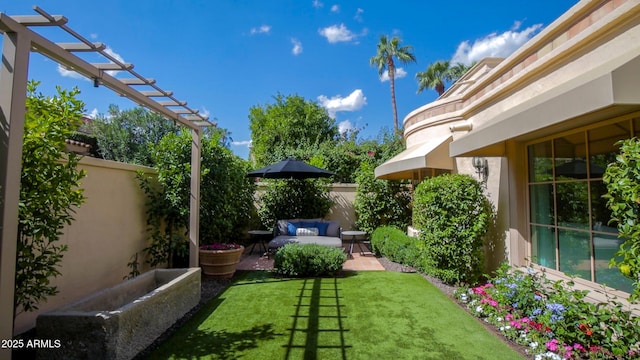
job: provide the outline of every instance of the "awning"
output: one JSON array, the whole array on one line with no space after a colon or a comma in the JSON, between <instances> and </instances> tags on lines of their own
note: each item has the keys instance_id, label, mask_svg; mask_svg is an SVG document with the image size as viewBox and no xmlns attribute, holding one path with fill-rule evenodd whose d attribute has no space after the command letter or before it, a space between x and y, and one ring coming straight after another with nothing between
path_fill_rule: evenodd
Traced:
<instances>
[{"instance_id":1,"label":"awning","mask_svg":"<svg viewBox=\"0 0 640 360\"><path fill-rule=\"evenodd\" d=\"M472 131L451 143L451 156L504 156L504 141L516 138L523 139L527 136L547 130L557 132L572 127L583 125L581 121L586 123L598 121L602 118L609 118L621 113L637 110L640 103L640 55L614 70L603 73L597 69L580 78L574 79L561 88L551 90L544 94L520 104L496 117L489 123ZM572 119L571 123L565 122Z\"/></svg>"},{"instance_id":2,"label":"awning","mask_svg":"<svg viewBox=\"0 0 640 360\"><path fill-rule=\"evenodd\" d=\"M374 173L377 178L390 180L405 179L412 179L414 172L424 168L451 170L454 169L453 160L449 155L449 145L452 140L452 136L448 135L445 137L432 138L421 144L410 147L405 150L376 168Z\"/></svg>"}]
</instances>

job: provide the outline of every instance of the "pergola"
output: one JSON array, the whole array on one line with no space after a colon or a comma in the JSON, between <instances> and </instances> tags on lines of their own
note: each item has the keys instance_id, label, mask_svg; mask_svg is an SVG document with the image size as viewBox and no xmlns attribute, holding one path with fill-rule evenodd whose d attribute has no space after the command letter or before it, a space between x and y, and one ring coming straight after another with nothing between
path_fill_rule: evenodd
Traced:
<instances>
[{"instance_id":1,"label":"pergola","mask_svg":"<svg viewBox=\"0 0 640 360\"><path fill-rule=\"evenodd\" d=\"M192 135L190 217L189 229L190 251L190 267L198 266L199 205L200 193L200 148L202 126L216 126L196 110L187 106L186 102L177 100L170 91L166 91L155 85L155 80L143 77L133 69L132 64L122 62L106 52L105 44L91 42L66 26L67 20L64 16L53 16L38 7L33 8L39 15L10 16L0 12L0 31L3 35L2 58L0 66L0 195L0 294L0 339L11 339L13 335L15 272L20 178L27 81L30 55L32 51L42 54L66 68L74 71L92 80L95 86L103 86L162 116L190 129ZM78 41L70 43L54 43L30 29L43 26L58 27ZM74 52L95 52L107 60L103 63L90 63L77 56ZM11 350L0 349L0 358L11 358ZM126 72L132 78L115 78L116 73Z\"/></svg>"}]
</instances>

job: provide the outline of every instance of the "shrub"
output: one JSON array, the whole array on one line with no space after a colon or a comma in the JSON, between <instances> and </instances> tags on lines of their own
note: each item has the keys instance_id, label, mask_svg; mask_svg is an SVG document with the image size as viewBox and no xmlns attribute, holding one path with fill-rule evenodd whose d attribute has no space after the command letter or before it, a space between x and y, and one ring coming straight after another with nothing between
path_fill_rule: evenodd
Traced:
<instances>
[{"instance_id":1,"label":"shrub","mask_svg":"<svg viewBox=\"0 0 640 360\"><path fill-rule=\"evenodd\" d=\"M72 223L76 209L84 202L83 189L79 188L81 179L85 176L85 172L76 167L81 156L66 152L65 139L82 124L81 117L83 112L84 104L76 98L80 90L65 91L58 87L56 96L48 97L36 92L37 82L29 82L24 127L17 238L14 313L37 310L39 303L58 293L57 287L51 284L51 278L60 276L59 265L68 246L60 243L63 228Z\"/></svg>"},{"instance_id":2,"label":"shrub","mask_svg":"<svg viewBox=\"0 0 640 360\"><path fill-rule=\"evenodd\" d=\"M397 228L386 226L382 226L373 231L371 238L371 245L373 251L387 258L392 261L406 265L417 267L420 263L421 252L418 239L407 235L401 230Z\"/></svg>"},{"instance_id":3,"label":"shrub","mask_svg":"<svg viewBox=\"0 0 640 360\"><path fill-rule=\"evenodd\" d=\"M261 221L264 227L269 229L273 227L277 220L282 219L307 218L324 218L328 213L333 203L329 196L329 186L321 180L301 179L292 179L290 180L273 180L269 181L265 192L259 200L260 205L258 212Z\"/></svg>"},{"instance_id":4,"label":"shrub","mask_svg":"<svg viewBox=\"0 0 640 360\"><path fill-rule=\"evenodd\" d=\"M374 164L369 162L363 162L358 172L356 179L358 185L354 205L356 216L356 227L361 230L370 233L376 228L380 226L392 226L400 228L405 228L410 224L411 218L411 193L404 188L404 184L398 181L380 180L375 178L374 171Z\"/></svg>"},{"instance_id":5,"label":"shrub","mask_svg":"<svg viewBox=\"0 0 640 360\"><path fill-rule=\"evenodd\" d=\"M447 283L476 283L483 274L484 251L483 253L484 238L494 217L492 205L484 194L482 186L479 182L467 175L457 174L446 174L426 180L417 186L414 196L413 225L421 231L420 236L424 249L423 268L426 273L437 277Z\"/></svg>"},{"instance_id":6,"label":"shrub","mask_svg":"<svg viewBox=\"0 0 640 360\"><path fill-rule=\"evenodd\" d=\"M274 258L274 267L277 273L287 276L306 277L325 276L323 275L333 276L340 270L347 259L347 256L342 248L336 248L324 246L316 244L287 244L278 250Z\"/></svg>"},{"instance_id":7,"label":"shrub","mask_svg":"<svg viewBox=\"0 0 640 360\"><path fill-rule=\"evenodd\" d=\"M634 291L632 295L632 299L640 299L640 204L638 200L640 196L640 139L633 138L616 143L621 146L620 154L616 157L616 161L608 166L603 176L603 181L606 185L608 193L604 196L607 200L607 205L611 210L612 218L610 223L617 223L620 238L625 240L616 254L616 258L611 259L610 266L617 266L622 274L634 281Z\"/></svg>"}]
</instances>

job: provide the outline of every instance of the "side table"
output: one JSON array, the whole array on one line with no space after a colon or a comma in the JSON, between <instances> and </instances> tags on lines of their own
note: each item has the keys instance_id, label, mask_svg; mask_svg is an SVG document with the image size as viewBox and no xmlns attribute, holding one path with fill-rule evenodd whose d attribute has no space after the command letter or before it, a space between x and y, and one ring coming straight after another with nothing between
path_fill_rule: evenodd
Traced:
<instances>
[{"instance_id":1,"label":"side table","mask_svg":"<svg viewBox=\"0 0 640 360\"><path fill-rule=\"evenodd\" d=\"M255 245L259 243L263 251L263 254L267 252L266 238L271 236L273 232L266 230L249 230L248 233L249 234L253 244L252 245L250 252L252 255Z\"/></svg>"},{"instance_id":2,"label":"side table","mask_svg":"<svg viewBox=\"0 0 640 360\"><path fill-rule=\"evenodd\" d=\"M359 240L357 239L360 237L365 238L367 234L366 232L362 231L355 231L349 230L347 231L342 231L341 236L342 234L343 240L348 240L344 238L346 237L350 237L351 239L349 250L349 257L353 258L352 254L354 243ZM360 250L361 254L363 253L362 250L360 242L358 245Z\"/></svg>"}]
</instances>

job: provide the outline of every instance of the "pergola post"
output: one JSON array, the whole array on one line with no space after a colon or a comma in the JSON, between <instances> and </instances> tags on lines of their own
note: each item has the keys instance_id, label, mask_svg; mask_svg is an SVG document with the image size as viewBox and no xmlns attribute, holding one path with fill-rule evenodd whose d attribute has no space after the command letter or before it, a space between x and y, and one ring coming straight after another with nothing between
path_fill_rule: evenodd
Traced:
<instances>
[{"instance_id":1,"label":"pergola post","mask_svg":"<svg viewBox=\"0 0 640 360\"><path fill-rule=\"evenodd\" d=\"M201 131L198 129L191 129L192 142L191 159L191 180L190 203L189 237L189 267L199 267L199 225L200 211L199 207L200 203L201 153Z\"/></svg>"},{"instance_id":2,"label":"pergola post","mask_svg":"<svg viewBox=\"0 0 640 360\"><path fill-rule=\"evenodd\" d=\"M29 57L30 53L30 40L26 34L19 34L15 32L5 32L3 38L2 56L0 68L0 169L7 171L0 172L0 301L0 339L13 339L13 328L16 254L17 248L18 211L20 187L21 161L23 139ZM11 350L2 348L0 352L0 358L11 359Z\"/></svg>"}]
</instances>

